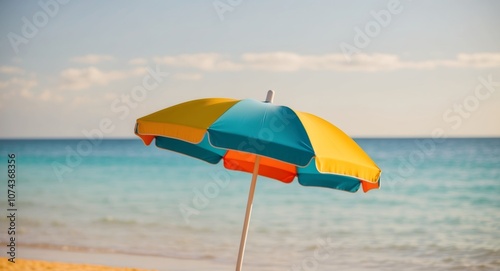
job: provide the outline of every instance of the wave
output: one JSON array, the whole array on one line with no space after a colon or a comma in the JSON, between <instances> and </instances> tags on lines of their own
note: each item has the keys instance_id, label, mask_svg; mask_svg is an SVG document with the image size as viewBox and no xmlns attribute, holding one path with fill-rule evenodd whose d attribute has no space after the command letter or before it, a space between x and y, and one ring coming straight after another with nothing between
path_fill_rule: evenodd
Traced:
<instances>
[{"instance_id":1,"label":"wave","mask_svg":"<svg viewBox=\"0 0 500 271\"><path fill-rule=\"evenodd\" d=\"M107 216L99 218L93 222L102 224L119 225L135 225L140 224L140 221L139 221L135 219L130 219L116 218L112 216Z\"/></svg>"},{"instance_id":2,"label":"wave","mask_svg":"<svg viewBox=\"0 0 500 271\"><path fill-rule=\"evenodd\" d=\"M72 252L87 253L119 254L143 256L163 257L179 259L194 260L215 260L220 257L213 252L201 251L200 253L182 252L178 250L172 250L170 251L158 248L156 249L139 249L131 247L129 248L120 248L98 247L93 247L61 244L39 243L34 243L24 242L18 245L19 248L28 248L44 250L51 250ZM7 246L6 242L0 242L0 246Z\"/></svg>"}]
</instances>

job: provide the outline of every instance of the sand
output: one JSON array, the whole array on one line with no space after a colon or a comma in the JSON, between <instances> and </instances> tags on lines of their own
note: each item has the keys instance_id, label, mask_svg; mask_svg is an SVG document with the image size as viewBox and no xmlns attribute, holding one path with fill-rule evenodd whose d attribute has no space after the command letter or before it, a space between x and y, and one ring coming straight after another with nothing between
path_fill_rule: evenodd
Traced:
<instances>
[{"instance_id":1,"label":"sand","mask_svg":"<svg viewBox=\"0 0 500 271\"><path fill-rule=\"evenodd\" d=\"M16 263L11 263L4 257L0 257L0 270L18 271L31 270L41 271L48 270L54 271L73 270L79 270L88 271L92 270L113 271L122 270L130 271L134 270L139 271L147 270L168 271L187 271L198 270L211 271L230 270L234 269L234 262L222 263L207 259L183 259L153 256L98 252L58 250L47 248L39 248L19 246L16 259Z\"/></svg>"},{"instance_id":2,"label":"sand","mask_svg":"<svg viewBox=\"0 0 500 271\"><path fill-rule=\"evenodd\" d=\"M66 263L37 260L17 259L15 263L10 262L5 258L1 257L0 260L0 270L11 271L42 271L46 270L55 271L69 271L73 270L90 271L145 271L149 269L126 268L120 267L110 267L98 265L68 263Z\"/></svg>"}]
</instances>

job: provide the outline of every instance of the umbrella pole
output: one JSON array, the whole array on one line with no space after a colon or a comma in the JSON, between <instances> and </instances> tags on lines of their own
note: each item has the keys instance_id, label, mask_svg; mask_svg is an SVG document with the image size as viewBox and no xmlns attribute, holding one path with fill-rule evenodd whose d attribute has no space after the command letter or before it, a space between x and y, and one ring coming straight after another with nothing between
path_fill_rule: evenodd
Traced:
<instances>
[{"instance_id":1,"label":"umbrella pole","mask_svg":"<svg viewBox=\"0 0 500 271\"><path fill-rule=\"evenodd\" d=\"M254 193L257 179L260 160L260 156L256 154L256 158L253 171L252 180L251 184L247 203L246 212L240 243L238 258L236 267L236 271L242 271L242 265L247 236L248 234L248 228L252 209Z\"/></svg>"}]
</instances>

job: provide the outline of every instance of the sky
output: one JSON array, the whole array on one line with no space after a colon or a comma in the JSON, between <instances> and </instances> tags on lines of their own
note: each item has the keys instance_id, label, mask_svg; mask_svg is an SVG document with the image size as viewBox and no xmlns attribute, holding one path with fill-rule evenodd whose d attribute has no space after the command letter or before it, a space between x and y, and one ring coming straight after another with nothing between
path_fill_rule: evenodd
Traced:
<instances>
[{"instance_id":1,"label":"sky","mask_svg":"<svg viewBox=\"0 0 500 271\"><path fill-rule=\"evenodd\" d=\"M394 0L346 1L287 1L209 0L177 1L88 1L66 0L14 1L0 0L0 138L78 138L102 136L106 138L132 138L136 119L153 112L189 100L210 97L264 100L268 89L275 90L275 103L320 116L354 137L431 137L500 136L500 1L467 1L459 0L427 1Z\"/></svg>"}]
</instances>

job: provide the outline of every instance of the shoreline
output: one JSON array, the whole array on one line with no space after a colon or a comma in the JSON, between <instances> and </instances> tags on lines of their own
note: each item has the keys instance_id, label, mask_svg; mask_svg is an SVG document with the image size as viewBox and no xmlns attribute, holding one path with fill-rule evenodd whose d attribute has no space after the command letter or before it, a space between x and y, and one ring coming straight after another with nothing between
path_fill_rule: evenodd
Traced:
<instances>
[{"instance_id":1,"label":"shoreline","mask_svg":"<svg viewBox=\"0 0 500 271\"><path fill-rule=\"evenodd\" d=\"M10 263L6 257L1 257L0 267L7 267L7 270L33 270L33 266L36 266L36 270L100 270L104 271L121 270L127 270L144 271L148 270L167 271L209 270L218 270L229 269L234 266L229 263L223 263L212 261L205 259L183 259L129 254L105 252L77 251L58 250L49 248L37 248L22 246L17 248L16 263ZM20 269L24 265L28 267L25 269Z\"/></svg>"}]
</instances>

